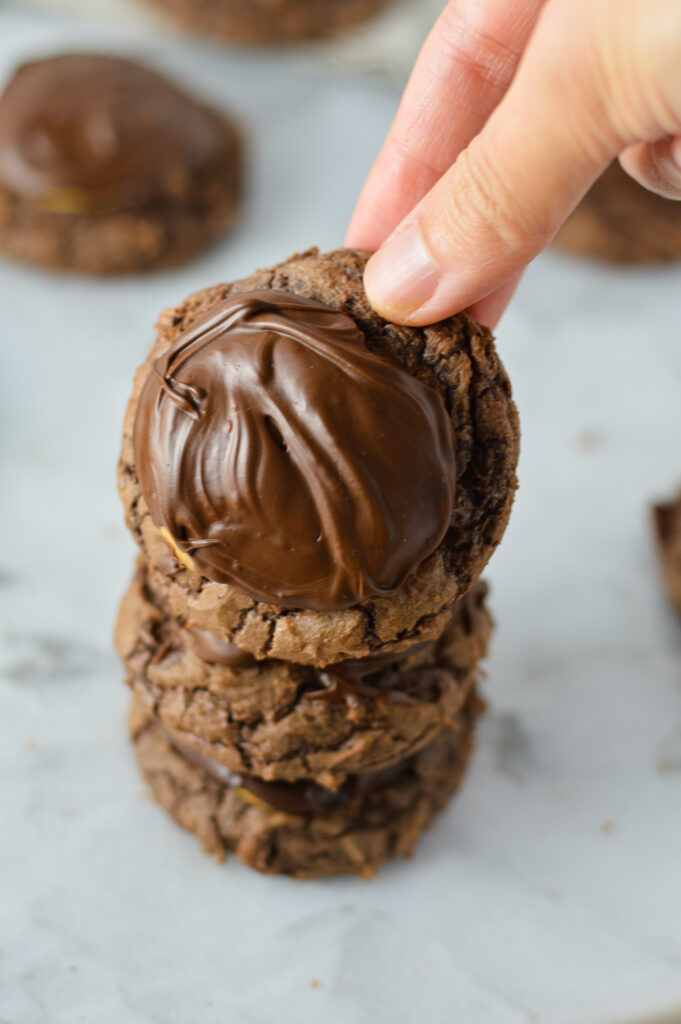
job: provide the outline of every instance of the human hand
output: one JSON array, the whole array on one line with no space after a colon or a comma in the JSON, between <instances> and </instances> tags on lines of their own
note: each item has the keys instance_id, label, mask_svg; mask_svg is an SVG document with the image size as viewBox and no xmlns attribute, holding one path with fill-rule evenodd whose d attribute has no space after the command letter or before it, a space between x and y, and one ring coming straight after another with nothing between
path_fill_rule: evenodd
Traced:
<instances>
[{"instance_id":1,"label":"human hand","mask_svg":"<svg viewBox=\"0 0 681 1024\"><path fill-rule=\"evenodd\" d=\"M681 199L681 0L450 0L422 50L389 135L363 189L348 232L348 245L377 251L366 266L365 285L370 302L387 320L414 325L429 324L467 307L485 324L496 325L525 266L544 248L596 178L618 154L625 169L640 183L668 198Z\"/></svg>"}]
</instances>

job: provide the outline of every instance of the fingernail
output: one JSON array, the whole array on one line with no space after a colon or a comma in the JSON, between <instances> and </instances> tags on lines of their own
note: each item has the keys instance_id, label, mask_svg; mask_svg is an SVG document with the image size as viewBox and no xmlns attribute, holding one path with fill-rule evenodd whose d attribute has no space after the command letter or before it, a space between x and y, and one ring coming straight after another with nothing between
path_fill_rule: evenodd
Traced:
<instances>
[{"instance_id":1,"label":"fingernail","mask_svg":"<svg viewBox=\"0 0 681 1024\"><path fill-rule=\"evenodd\" d=\"M416 220L390 238L370 259L365 269L364 284L370 302L384 314L396 313L403 317L408 315L420 307L432 297L440 280L440 273L425 245Z\"/></svg>"},{"instance_id":2,"label":"fingernail","mask_svg":"<svg viewBox=\"0 0 681 1024\"><path fill-rule=\"evenodd\" d=\"M681 147L677 138L670 142L666 141L656 147L653 143L648 149L649 166L653 176L655 187L659 188L660 194L670 199L677 200L681 194Z\"/></svg>"}]
</instances>

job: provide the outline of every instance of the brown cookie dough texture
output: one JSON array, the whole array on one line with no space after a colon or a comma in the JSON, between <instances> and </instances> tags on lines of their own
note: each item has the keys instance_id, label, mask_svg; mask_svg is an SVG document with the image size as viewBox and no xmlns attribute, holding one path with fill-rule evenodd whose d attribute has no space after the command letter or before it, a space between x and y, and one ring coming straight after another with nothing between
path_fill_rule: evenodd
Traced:
<instances>
[{"instance_id":1,"label":"brown cookie dough texture","mask_svg":"<svg viewBox=\"0 0 681 1024\"><path fill-rule=\"evenodd\" d=\"M507 376L497 356L490 333L465 314L426 328L406 328L384 322L368 305L361 282L366 255L347 249L322 255L313 249L271 269L259 271L246 280L202 290L159 318L157 342L136 377L133 395L126 415L118 481L128 524L144 554L152 586L166 607L188 625L209 631L260 659L268 658L319 666L389 651L404 651L415 644L439 638L449 621L453 604L478 577L505 530L514 494L519 441L518 422ZM133 432L139 397L152 365L200 318L228 298L246 292L271 290L314 300L346 313L359 329L370 352L388 358L441 395L452 426L455 443L456 487L451 525L437 549L418 566L395 595L368 598L356 606L326 611L286 608L254 599L233 585L211 581L176 559L151 516L140 487L134 459Z\"/></svg>"},{"instance_id":2,"label":"brown cookie dough texture","mask_svg":"<svg viewBox=\"0 0 681 1024\"><path fill-rule=\"evenodd\" d=\"M192 31L230 42L247 45L283 45L298 41L325 38L335 35L371 18L393 0L248 0L149 0L158 8Z\"/></svg>"},{"instance_id":3,"label":"brown cookie dough texture","mask_svg":"<svg viewBox=\"0 0 681 1024\"><path fill-rule=\"evenodd\" d=\"M291 814L279 810L235 784L227 784L209 766L201 766L179 753L162 727L141 703L134 699L130 719L130 729L139 765L158 802L179 824L199 838L205 850L222 859L231 852L245 864L262 872L310 879L348 873L369 879L383 863L395 856L410 856L417 840L459 785L472 749L474 721L482 706L473 692L448 728L442 729L431 742L392 771L368 786L365 779L354 797L319 814Z\"/></svg>"},{"instance_id":4,"label":"brown cookie dough texture","mask_svg":"<svg viewBox=\"0 0 681 1024\"><path fill-rule=\"evenodd\" d=\"M681 492L671 502L659 504L653 507L653 523L660 560L660 565L663 582L669 600L679 616L681 617Z\"/></svg>"},{"instance_id":5,"label":"brown cookie dough texture","mask_svg":"<svg viewBox=\"0 0 681 1024\"><path fill-rule=\"evenodd\" d=\"M658 196L644 188L624 172L616 160L594 185L558 233L554 244L563 250L613 263L630 264L644 264L677 260L681 258L681 203Z\"/></svg>"},{"instance_id":6,"label":"brown cookie dough texture","mask_svg":"<svg viewBox=\"0 0 681 1024\"><path fill-rule=\"evenodd\" d=\"M233 226L242 196L242 149L238 130L224 115L191 98L155 72L127 61L98 55L69 54L20 66L0 98L0 251L20 260L88 274L116 274L163 268L186 261Z\"/></svg>"},{"instance_id":7,"label":"brown cookie dough texture","mask_svg":"<svg viewBox=\"0 0 681 1024\"><path fill-rule=\"evenodd\" d=\"M146 707L175 742L236 772L256 775L265 780L294 781L311 777L326 788L337 789L351 774L385 767L427 745L460 710L473 687L480 659L486 654L492 623L485 606L486 585L479 583L456 605L450 622L438 640L415 648L397 662L380 668L356 682L302 665L274 660L239 659L243 664L229 665L212 660L205 636L168 614L141 567L122 602L116 630L116 645L127 669L127 681L140 705Z\"/></svg>"}]
</instances>

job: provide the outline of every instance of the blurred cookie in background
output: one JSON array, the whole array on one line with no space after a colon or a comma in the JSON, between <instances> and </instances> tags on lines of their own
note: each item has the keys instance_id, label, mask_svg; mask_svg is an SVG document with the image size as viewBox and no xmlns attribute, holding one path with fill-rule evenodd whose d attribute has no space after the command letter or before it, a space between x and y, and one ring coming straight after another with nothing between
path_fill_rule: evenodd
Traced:
<instances>
[{"instance_id":1,"label":"blurred cookie in background","mask_svg":"<svg viewBox=\"0 0 681 1024\"><path fill-rule=\"evenodd\" d=\"M146 0L157 8L165 12L182 25L198 33L244 45L285 45L299 41L329 38L370 19L394 0L248 0Z\"/></svg>"},{"instance_id":2,"label":"blurred cookie in background","mask_svg":"<svg viewBox=\"0 0 681 1024\"><path fill-rule=\"evenodd\" d=\"M654 505L652 510L654 535L657 546L663 585L670 603L681 618L681 491L671 501Z\"/></svg>"},{"instance_id":3,"label":"blurred cookie in background","mask_svg":"<svg viewBox=\"0 0 681 1024\"><path fill-rule=\"evenodd\" d=\"M103 55L74 53L28 63L16 70L0 99L0 251L16 259L91 274L121 274L183 263L232 227L239 207L242 193L242 146L238 130L228 117L189 96L159 74L134 62Z\"/></svg>"},{"instance_id":4,"label":"blurred cookie in background","mask_svg":"<svg viewBox=\"0 0 681 1024\"><path fill-rule=\"evenodd\" d=\"M645 189L624 172L616 160L596 182L558 233L554 244L565 251L614 263L642 264L672 261L681 258L681 202L663 198Z\"/></svg>"}]
</instances>

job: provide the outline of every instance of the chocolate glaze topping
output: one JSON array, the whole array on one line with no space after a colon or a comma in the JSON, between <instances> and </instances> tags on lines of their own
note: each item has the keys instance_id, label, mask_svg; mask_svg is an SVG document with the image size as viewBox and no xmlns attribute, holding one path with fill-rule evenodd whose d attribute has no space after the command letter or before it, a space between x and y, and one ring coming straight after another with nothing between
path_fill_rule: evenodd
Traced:
<instances>
[{"instance_id":1,"label":"chocolate glaze topping","mask_svg":"<svg viewBox=\"0 0 681 1024\"><path fill-rule=\"evenodd\" d=\"M454 437L441 395L393 363L368 351L358 328L348 316L315 301L280 292L264 291L234 295L197 320L155 364L142 389L134 429L135 457L141 488L155 525L166 528L179 548L189 554L197 571L215 581L233 584L250 596L285 607L324 610L353 606L369 596L396 593L413 570L438 546L451 522L455 485Z\"/></svg>"},{"instance_id":2,"label":"chocolate glaze topping","mask_svg":"<svg viewBox=\"0 0 681 1024\"><path fill-rule=\"evenodd\" d=\"M55 201L57 207L80 209L84 207L128 208L175 192L188 171L200 169L224 146L225 131L219 118L152 71L127 61L99 55L71 54L24 65L18 69L0 100L0 186L29 201Z\"/></svg>"}]
</instances>

